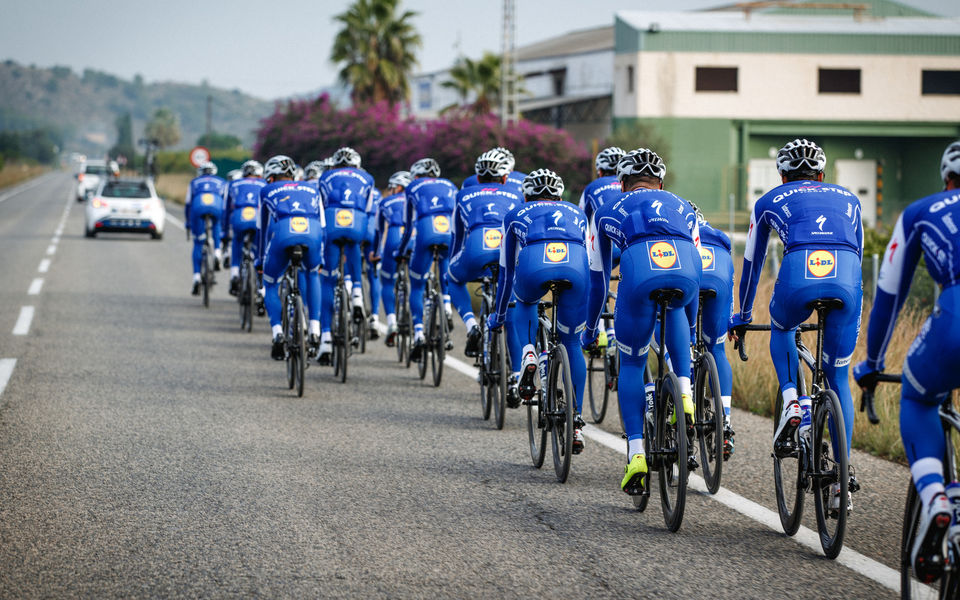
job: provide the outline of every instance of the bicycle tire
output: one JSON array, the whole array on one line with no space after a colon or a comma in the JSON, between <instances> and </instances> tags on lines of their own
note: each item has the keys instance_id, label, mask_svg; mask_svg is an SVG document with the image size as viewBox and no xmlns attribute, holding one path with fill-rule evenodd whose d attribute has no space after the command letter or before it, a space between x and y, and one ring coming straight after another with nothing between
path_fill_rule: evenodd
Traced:
<instances>
[{"instance_id":1,"label":"bicycle tire","mask_svg":"<svg viewBox=\"0 0 960 600\"><path fill-rule=\"evenodd\" d=\"M568 355L564 346L557 343L549 360L547 385L548 413L552 417L551 434L551 442L555 471L558 482L565 483L569 475L571 461L576 397L573 388Z\"/></svg>"},{"instance_id":2,"label":"bicycle tire","mask_svg":"<svg viewBox=\"0 0 960 600\"><path fill-rule=\"evenodd\" d=\"M527 424L529 448L533 466L538 469L542 467L545 458L548 428L548 422L546 417L545 390L539 390L532 399L527 402Z\"/></svg>"},{"instance_id":3,"label":"bicycle tire","mask_svg":"<svg viewBox=\"0 0 960 600\"><path fill-rule=\"evenodd\" d=\"M662 510L665 524L672 533L678 531L682 523L684 513L688 475L688 460L687 437L685 429L686 417L683 409L678 379L673 372L668 372L662 379L657 417L657 446L660 451L670 453L663 456L659 462L659 486ZM677 417L672 425L670 421L675 412Z\"/></svg>"},{"instance_id":4,"label":"bicycle tire","mask_svg":"<svg viewBox=\"0 0 960 600\"><path fill-rule=\"evenodd\" d=\"M651 478L655 469L652 459L652 453L651 440L655 440L656 430L656 423L655 419L648 420L645 415L643 428L644 434L644 450L645 454L648 458L648 471L646 485L646 493L639 495L631 496L635 509L639 512L644 512L649 502L650 494Z\"/></svg>"},{"instance_id":5,"label":"bicycle tire","mask_svg":"<svg viewBox=\"0 0 960 600\"><path fill-rule=\"evenodd\" d=\"M292 315L291 300L292 294L288 291L283 295L282 312L282 327L284 339L285 351L285 358L288 389L293 389L295 385L295 365L292 361L292 326L291 319Z\"/></svg>"},{"instance_id":6,"label":"bicycle tire","mask_svg":"<svg viewBox=\"0 0 960 600\"><path fill-rule=\"evenodd\" d=\"M448 325L442 302L440 302L440 296L438 293L433 307L435 314L433 321L434 335L431 336L431 342L433 346L433 351L431 354L431 367L434 387L439 387L442 379L446 348L445 346L448 333L447 327Z\"/></svg>"},{"instance_id":7,"label":"bicycle tire","mask_svg":"<svg viewBox=\"0 0 960 600\"><path fill-rule=\"evenodd\" d=\"M797 451L788 456L780 457L773 455L773 467L776 499L779 517L784 533L789 536L795 535L801 524L805 500L805 492L807 476L804 471L804 461L801 457L806 450L801 445ZM773 415L773 427L776 432L783 410L783 398L778 392Z\"/></svg>"},{"instance_id":8,"label":"bicycle tire","mask_svg":"<svg viewBox=\"0 0 960 600\"><path fill-rule=\"evenodd\" d=\"M491 378L491 383L489 387L492 396L490 400L494 410L494 423L498 431L504 428L506 412L506 357L505 336L502 329L494 333L491 340L492 370L489 374Z\"/></svg>"},{"instance_id":9,"label":"bicycle tire","mask_svg":"<svg viewBox=\"0 0 960 600\"><path fill-rule=\"evenodd\" d=\"M481 300L481 307L478 320L478 325L481 331L481 348L478 361L479 365L481 413L483 420L489 420L495 400L495 394L499 394L499 383L495 379L495 373L497 361L496 352L496 332L488 329L486 320L489 310L487 298L483 296ZM497 386L498 390L494 392L493 388Z\"/></svg>"},{"instance_id":10,"label":"bicycle tire","mask_svg":"<svg viewBox=\"0 0 960 600\"><path fill-rule=\"evenodd\" d=\"M339 346L340 360L339 379L341 383L345 383L347 378L348 360L350 355L351 345L349 337L350 331L350 309L349 300L345 286L339 285L340 299L340 304L339 308L340 318L339 324L340 334Z\"/></svg>"},{"instance_id":11,"label":"bicycle tire","mask_svg":"<svg viewBox=\"0 0 960 600\"><path fill-rule=\"evenodd\" d=\"M591 353L588 358L587 369L587 389L592 418L594 423L599 424L604 420L608 404L609 390L607 384L608 370L608 357L604 348L599 354ZM596 375L601 373L602 377Z\"/></svg>"},{"instance_id":12,"label":"bicycle tire","mask_svg":"<svg viewBox=\"0 0 960 600\"><path fill-rule=\"evenodd\" d=\"M812 465L821 475L829 470L831 477L812 478L817 526L822 549L827 557L833 559L840 553L843 545L847 517L846 502L848 496L849 470L845 428L839 400L835 392L831 390L822 390L819 395L819 400L814 402L816 409L813 416L813 460ZM835 482L840 484L840 508L834 515L830 515L829 504L831 494L830 485ZM831 435L830 426L835 431L835 435ZM836 521L831 531L831 521Z\"/></svg>"},{"instance_id":13,"label":"bicycle tire","mask_svg":"<svg viewBox=\"0 0 960 600\"><path fill-rule=\"evenodd\" d=\"M306 362L306 353L305 334L306 328L304 308L302 299L299 295L295 295L294 300L293 349L291 354L295 356L294 369L295 386L298 397L302 397L304 393L304 386Z\"/></svg>"},{"instance_id":14,"label":"bicycle tire","mask_svg":"<svg viewBox=\"0 0 960 600\"><path fill-rule=\"evenodd\" d=\"M429 362L428 354L431 349L430 338L433 327L433 318L434 314L433 305L433 295L431 291L427 300L430 309L426 311L425 320L423 324L424 339L424 343L417 362L418 372L418 376L420 380L425 380L427 369Z\"/></svg>"},{"instance_id":15,"label":"bicycle tire","mask_svg":"<svg viewBox=\"0 0 960 600\"><path fill-rule=\"evenodd\" d=\"M699 357L695 367L695 428L699 445L703 477L709 494L715 494L720 486L723 464L723 409L718 372L714 357L707 352Z\"/></svg>"},{"instance_id":16,"label":"bicycle tire","mask_svg":"<svg viewBox=\"0 0 960 600\"><path fill-rule=\"evenodd\" d=\"M209 264L207 247L205 244L202 249L201 268L202 303L205 308L209 308L209 278L212 271Z\"/></svg>"}]
</instances>

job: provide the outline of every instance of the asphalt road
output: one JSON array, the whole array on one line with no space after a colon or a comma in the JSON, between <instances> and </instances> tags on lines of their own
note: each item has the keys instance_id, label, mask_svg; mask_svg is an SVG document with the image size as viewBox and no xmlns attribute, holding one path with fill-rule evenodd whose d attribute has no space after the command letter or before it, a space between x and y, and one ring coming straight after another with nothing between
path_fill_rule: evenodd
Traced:
<instances>
[{"instance_id":1,"label":"asphalt road","mask_svg":"<svg viewBox=\"0 0 960 600\"><path fill-rule=\"evenodd\" d=\"M481 420L476 382L450 367L440 388L425 385L395 362L395 352L376 341L351 362L348 383L335 383L329 368L310 366L304 399L286 390L283 365L269 359L268 324L259 318L251 335L240 331L236 303L227 293L225 272L207 310L190 294L190 245L171 221L163 241L119 234L83 239L82 206L71 199L72 179L55 173L20 193L0 195L0 447L0 597L526 597L747 598L896 597L888 584L895 575L907 469L856 452L854 459L864 489L856 495L844 552L835 562L762 522L774 507L770 447L771 426L766 420L736 411L737 453L725 467L723 502L697 492L690 495L682 528L675 535L665 529L656 494L645 513L637 513L618 486L624 461L618 437L609 449L594 428L565 485L557 484L549 462L540 471L530 466L522 411L510 411L504 432ZM615 408L599 430L619 434ZM25 333L21 315L27 305L35 312ZM459 322L455 341L460 349L464 330Z\"/></svg>"}]
</instances>

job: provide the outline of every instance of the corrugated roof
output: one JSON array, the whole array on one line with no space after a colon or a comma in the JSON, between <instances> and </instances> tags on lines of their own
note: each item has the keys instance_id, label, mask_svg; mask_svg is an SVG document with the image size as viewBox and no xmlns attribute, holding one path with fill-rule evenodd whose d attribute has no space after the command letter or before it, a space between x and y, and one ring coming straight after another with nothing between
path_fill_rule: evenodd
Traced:
<instances>
[{"instance_id":1,"label":"corrugated roof","mask_svg":"<svg viewBox=\"0 0 960 600\"><path fill-rule=\"evenodd\" d=\"M916 35L960 37L960 18L897 17L885 18L864 18L856 21L853 17L752 14L748 16L742 13L728 12L674 12L618 11L615 16L622 22L639 31L652 32L656 31L782 33Z\"/></svg>"},{"instance_id":2,"label":"corrugated roof","mask_svg":"<svg viewBox=\"0 0 960 600\"><path fill-rule=\"evenodd\" d=\"M758 7L749 9L757 13L774 14L812 14L848 15L852 13L852 9L846 8L842 9L815 7L803 7L804 4L847 3L867 6L866 14L875 17L915 16L938 16L933 13L891 0L792 0L795 6L784 6ZM742 4L749 4L752 0L740 0L731 4L705 9L707 11L743 11Z\"/></svg>"},{"instance_id":3,"label":"corrugated roof","mask_svg":"<svg viewBox=\"0 0 960 600\"><path fill-rule=\"evenodd\" d=\"M612 51L614 47L614 29L612 25L575 31L517 48L517 60L530 60L574 54L580 54L608 50Z\"/></svg>"}]
</instances>

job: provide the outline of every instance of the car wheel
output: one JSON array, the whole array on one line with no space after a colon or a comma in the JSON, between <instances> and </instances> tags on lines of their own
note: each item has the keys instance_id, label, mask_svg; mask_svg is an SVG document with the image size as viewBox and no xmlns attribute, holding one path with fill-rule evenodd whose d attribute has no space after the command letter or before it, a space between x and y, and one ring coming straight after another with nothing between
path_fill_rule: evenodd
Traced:
<instances>
[{"instance_id":1,"label":"car wheel","mask_svg":"<svg viewBox=\"0 0 960 600\"><path fill-rule=\"evenodd\" d=\"M96 231L89 229L85 229L85 237L90 238L95 238L96 236Z\"/></svg>"},{"instance_id":2,"label":"car wheel","mask_svg":"<svg viewBox=\"0 0 960 600\"><path fill-rule=\"evenodd\" d=\"M153 232L152 231L151 236L153 240L162 240L163 238L163 232Z\"/></svg>"}]
</instances>

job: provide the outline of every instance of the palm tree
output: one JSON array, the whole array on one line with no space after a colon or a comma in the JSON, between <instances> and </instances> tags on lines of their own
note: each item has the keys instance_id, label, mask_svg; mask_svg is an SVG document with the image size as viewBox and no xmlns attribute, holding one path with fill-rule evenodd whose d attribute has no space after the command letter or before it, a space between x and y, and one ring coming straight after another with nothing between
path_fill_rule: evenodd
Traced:
<instances>
[{"instance_id":1,"label":"palm tree","mask_svg":"<svg viewBox=\"0 0 960 600\"><path fill-rule=\"evenodd\" d=\"M408 75L417 61L413 49L422 45L421 38L410 21L417 13L410 11L400 12L398 8L399 0L356 0L347 11L334 17L342 26L334 41L331 56L332 61L345 64L339 72L340 81L352 87L351 98L355 104L365 104L386 101L394 105L406 99L409 94Z\"/></svg>"},{"instance_id":2,"label":"palm tree","mask_svg":"<svg viewBox=\"0 0 960 600\"><path fill-rule=\"evenodd\" d=\"M490 113L499 100L500 86L500 69L501 61L499 55L486 51L480 59L475 61L467 57L461 58L449 71L450 79L441 83L443 87L454 89L460 97L460 103L445 107L441 112L445 112L462 106L468 113L478 115ZM473 97L473 102L467 105L467 99Z\"/></svg>"}]
</instances>

